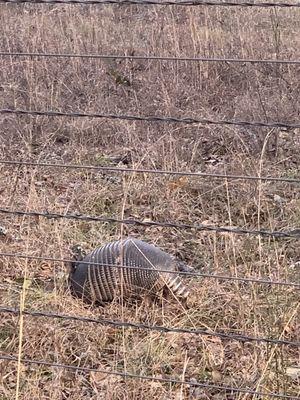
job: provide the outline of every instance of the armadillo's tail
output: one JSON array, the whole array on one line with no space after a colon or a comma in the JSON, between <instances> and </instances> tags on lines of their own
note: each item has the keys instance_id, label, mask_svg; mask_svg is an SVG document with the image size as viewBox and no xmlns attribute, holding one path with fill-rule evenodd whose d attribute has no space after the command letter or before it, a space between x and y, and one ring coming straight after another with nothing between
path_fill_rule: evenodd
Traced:
<instances>
[{"instance_id":1,"label":"armadillo's tail","mask_svg":"<svg viewBox=\"0 0 300 400\"><path fill-rule=\"evenodd\" d=\"M173 294L181 298L185 299L189 296L189 292L188 288L184 285L182 281L178 275L175 275L174 277L173 273L169 278L166 283L168 288L170 289Z\"/></svg>"}]
</instances>

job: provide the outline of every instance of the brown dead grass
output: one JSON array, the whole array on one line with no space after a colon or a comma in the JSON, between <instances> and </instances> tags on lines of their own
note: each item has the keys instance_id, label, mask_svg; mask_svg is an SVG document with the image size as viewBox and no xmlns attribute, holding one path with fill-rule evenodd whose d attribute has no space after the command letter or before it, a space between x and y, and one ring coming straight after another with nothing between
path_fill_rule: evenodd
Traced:
<instances>
[{"instance_id":1,"label":"brown dead grass","mask_svg":"<svg viewBox=\"0 0 300 400\"><path fill-rule=\"evenodd\" d=\"M295 66L137 61L120 61L1 58L0 63L1 89L0 108L12 107L30 109L165 115L271 121L299 121L299 67ZM300 57L299 10L281 10L216 8L118 7L2 6L0 15L1 49L21 51L142 54L296 59ZM130 166L166 169L298 177L300 147L299 130L290 131L220 126L194 126L88 119L69 119L9 116L0 115L0 153L3 158L102 165L113 164L112 157L125 156ZM300 213L299 189L297 185L188 178L181 179L143 174L118 174L56 169L0 166L0 202L3 207L21 209L132 217L162 221L176 221L280 230L299 226ZM299 352L296 348L237 342L210 337L148 332L26 316L21 337L19 318L1 314L0 350L13 355L21 349L22 357L131 373L205 381L232 386L300 395L299 381L287 375L287 367L299 365ZM70 296L66 288L66 267L58 263L1 258L1 305L19 307L23 284L25 308L112 319L119 319L178 327L195 327L227 332L299 340L299 294L288 288L224 282L206 279L192 280L191 308L185 312L174 300L161 306L139 303L122 307L115 303L99 309L89 308ZM297 242L172 229L123 226L123 232L155 243L203 272L261 277L299 282L299 267L295 266L298 254ZM219 393L215 390L189 388L155 382L134 381L98 373L75 372L34 366L19 366L13 363L1 362L0 398L4 400L16 398L17 374L19 378L19 399L232 399L247 400L255 397L245 394ZM0 225L9 231L0 238L2 251L69 258L69 245L80 243L88 250L107 241L120 237L120 226L67 220L53 221L40 218L24 218L1 215Z\"/></svg>"}]
</instances>

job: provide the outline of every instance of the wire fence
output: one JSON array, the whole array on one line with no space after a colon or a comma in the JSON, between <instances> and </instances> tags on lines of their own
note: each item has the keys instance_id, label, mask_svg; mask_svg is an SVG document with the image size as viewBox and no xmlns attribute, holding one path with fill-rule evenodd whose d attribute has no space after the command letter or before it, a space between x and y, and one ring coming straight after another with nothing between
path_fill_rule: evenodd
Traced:
<instances>
[{"instance_id":1,"label":"wire fence","mask_svg":"<svg viewBox=\"0 0 300 400\"><path fill-rule=\"evenodd\" d=\"M221 233L243 234L266 237L281 238L300 238L300 230L282 231L253 230L241 228L227 227L221 227L202 224L191 224L171 222L146 221L134 219L123 219L111 217L94 216L78 214L66 214L47 212L32 211L12 210L0 208L0 213L10 215L34 217L41 217L49 219L70 219L91 222L111 223L122 224L132 226L156 227L169 228L174 228L182 230L207 231Z\"/></svg>"},{"instance_id":2,"label":"wire fence","mask_svg":"<svg viewBox=\"0 0 300 400\"><path fill-rule=\"evenodd\" d=\"M92 113L76 112L68 112L36 110L6 109L0 109L0 114L13 114L22 116L35 116L58 117L81 118L95 118L117 120L136 121L168 123L192 124L205 125L221 125L236 126L251 127L282 128L293 129L300 128L300 123L275 122L243 121L220 120L201 118L192 118L186 117L182 118L157 116L143 116L119 114Z\"/></svg>"},{"instance_id":3,"label":"wire fence","mask_svg":"<svg viewBox=\"0 0 300 400\"><path fill-rule=\"evenodd\" d=\"M0 51L0 57L15 57L38 58L71 58L92 59L109 60L113 59L137 61L151 61L174 62L202 62L225 63L233 63L244 64L248 63L253 64L263 64L286 65L300 65L300 60L269 59L257 59L247 58L243 59L239 58L229 58L207 57L175 57L167 56L125 55L115 54L117 55L107 54L109 55L101 54L82 54L60 53L49 53L27 52Z\"/></svg>"},{"instance_id":4,"label":"wire fence","mask_svg":"<svg viewBox=\"0 0 300 400\"><path fill-rule=\"evenodd\" d=\"M70 320L88 323L94 323L102 325L107 325L119 328L123 327L151 331L155 331L163 333L175 333L197 335L218 337L223 339L236 341L245 343L250 342L262 343L276 345L286 345L294 347L300 347L300 342L292 341L281 339L276 339L261 337L255 337L243 334L226 333L200 329L193 329L170 327L144 324L133 322L115 321L104 319L99 319L62 314L45 311L20 310L12 308L4 307L0 306L0 313L8 313L16 315L24 314L25 315L35 317L44 317L65 320Z\"/></svg>"},{"instance_id":5,"label":"wire fence","mask_svg":"<svg viewBox=\"0 0 300 400\"><path fill-rule=\"evenodd\" d=\"M43 311L12 308L2 305L0 309L0 313L23 316L90 323L117 328L125 328L163 333L173 333L215 337L245 343L254 343L277 346L300 347L300 342L281 338L275 338L252 336L244 333L218 332L207 329L178 328L174 326L164 326L125 321L93 318ZM91 112L67 112L51 110L28 110L5 108L0 110L0 114L21 116L79 118L94 118L155 123L168 123L231 126L269 128L283 128L289 130L300 128L300 121L276 121L272 122L254 121L241 121L205 118L163 116L148 116ZM173 222L146 221L135 219L123 219L105 216L95 216L79 214L66 214L44 211L25 211L0 208L0 213L8 215L54 219L69 219L81 221L122 224L130 226L157 227L234 234L242 234L281 239L300 239L299 229L284 231L254 230L244 228L215 226L200 224L192 224ZM0 360L8 362L20 362L24 364L71 370L75 372L98 372L104 374L118 376L124 379L133 379L159 382L171 385L185 385L191 388L198 387L232 394L239 393L267 398L271 397L284 399L299 400L299 396L270 392L259 391L249 388L219 385L209 382L198 382L194 379L185 380L174 377L149 376L125 372L100 369L92 367L65 364L43 360L21 358L11 354L1 353ZM300 178L227 174L180 171L171 171L159 169L133 168L40 162L2 159L0 165L76 169L94 170L100 172L130 173L183 176L201 178L212 178L228 180L242 180L299 184ZM4 4L79 5L98 5L113 4L121 6L125 5L158 6L208 6L260 8L300 8L300 2L267 2L187 0L176 1L164 0L0 0ZM0 51L0 57L60 58L73 58L106 60L110 59L173 62L205 62L249 64L300 65L300 60L277 59L273 60L249 58L186 57L95 54L42 53L34 52ZM258 284L287 287L291 289L300 289L300 283L253 277L228 276L189 271L178 271L177 274L194 278L213 279L251 284ZM0 257L68 263L75 261L61 258L4 252L0 252ZM81 261L84 264L93 264L118 268L137 268L132 266L109 264L103 264ZM175 273L169 270L159 270L165 273ZM144 270L148 268L138 268Z\"/></svg>"},{"instance_id":6,"label":"wire fence","mask_svg":"<svg viewBox=\"0 0 300 400\"><path fill-rule=\"evenodd\" d=\"M214 279L224 281L234 281L244 283L253 283L265 285L282 286L287 286L293 288L300 289L300 283L267 279L258 278L254 277L243 277L228 275L221 275L198 272L186 271L176 271L176 274L184 276L193 278L197 278ZM68 259L51 257L43 256L38 256L23 254L0 252L0 257L17 258L23 259L56 262L67 264L74 262L74 260ZM128 269L136 269L148 271L148 268L128 266L129 265L124 265L94 262L87 262L82 260L80 264L91 265L97 265L111 268ZM158 270L162 273L173 274L174 272L169 270L163 269Z\"/></svg>"},{"instance_id":7,"label":"wire fence","mask_svg":"<svg viewBox=\"0 0 300 400\"><path fill-rule=\"evenodd\" d=\"M22 363L49 367L54 368L68 369L77 372L94 372L109 375L119 376L125 379L133 379L149 381L154 381L169 384L187 385L191 387L198 387L227 392L232 393L241 393L250 394L263 397L264 398L270 397L293 400L299 400L298 396L287 395L278 393L257 391L249 388L240 388L229 386L224 386L203 382L198 382L193 379L189 381L182 380L175 378L168 378L142 375L101 369L88 367L84 367L50 362L42 360L26 359L22 359ZM19 358L12 355L0 354L0 359L12 362L18 362Z\"/></svg>"},{"instance_id":8,"label":"wire fence","mask_svg":"<svg viewBox=\"0 0 300 400\"><path fill-rule=\"evenodd\" d=\"M104 5L108 4L125 5L142 5L147 6L151 5L162 6L210 6L233 7L249 7L272 8L276 7L281 8L296 8L300 7L299 2L290 3L288 2L254 2L238 1L234 2L230 1L218 1L196 0L181 0L177 1L163 0L0 0L0 3L17 4L29 3L30 4L46 4L74 5L78 4L85 5Z\"/></svg>"},{"instance_id":9,"label":"wire fence","mask_svg":"<svg viewBox=\"0 0 300 400\"><path fill-rule=\"evenodd\" d=\"M221 233L232 233L242 235L249 235L270 237L277 238L300 238L300 230L297 229L289 231L269 231L265 230L224 227L200 224L195 225L172 222L145 221L134 219L124 219L109 217L103 217L79 214L64 214L48 212L31 211L11 210L0 208L0 213L5 214L34 217L40 217L53 219L57 219L61 218L78 220L82 221L105 222L128 225L161 227L162 228L167 228L186 229L198 231L205 231Z\"/></svg>"},{"instance_id":10,"label":"wire fence","mask_svg":"<svg viewBox=\"0 0 300 400\"><path fill-rule=\"evenodd\" d=\"M57 168L87 170L92 170L100 172L129 173L131 173L161 175L170 175L183 177L206 178L213 178L229 180L241 180L278 182L285 183L300 183L300 179L295 178L283 177L261 176L238 175L215 173L209 173L185 171L178 171L155 169L120 167L105 166L89 165L75 164L53 163L29 161L7 160L0 159L0 165L23 166Z\"/></svg>"}]
</instances>

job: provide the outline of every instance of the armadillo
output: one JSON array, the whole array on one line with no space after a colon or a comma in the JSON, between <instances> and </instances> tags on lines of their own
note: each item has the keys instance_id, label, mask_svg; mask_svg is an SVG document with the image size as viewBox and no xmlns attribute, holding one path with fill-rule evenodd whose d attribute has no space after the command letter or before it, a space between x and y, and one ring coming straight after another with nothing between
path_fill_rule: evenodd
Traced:
<instances>
[{"instance_id":1,"label":"armadillo","mask_svg":"<svg viewBox=\"0 0 300 400\"><path fill-rule=\"evenodd\" d=\"M161 290L166 289L171 292L178 298L186 299L189 293L186 287L181 281L178 275L177 271L183 269L181 262L175 260L172 256L153 245L143 241L133 238L128 238L112 242L101 247L97 248L77 262L73 262L69 277L69 282L72 294L90 303L97 303L101 305L111 301L118 296L125 298L132 295L140 295L146 292L156 295Z\"/></svg>"}]
</instances>

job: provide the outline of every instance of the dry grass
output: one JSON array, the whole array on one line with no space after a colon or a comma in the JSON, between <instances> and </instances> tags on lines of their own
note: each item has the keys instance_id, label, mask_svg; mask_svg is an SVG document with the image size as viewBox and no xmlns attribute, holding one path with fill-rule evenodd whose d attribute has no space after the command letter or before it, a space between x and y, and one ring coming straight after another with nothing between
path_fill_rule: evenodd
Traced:
<instances>
[{"instance_id":1,"label":"dry grass","mask_svg":"<svg viewBox=\"0 0 300 400\"><path fill-rule=\"evenodd\" d=\"M74 110L151 115L165 115L273 121L299 121L299 70L298 66L112 61L1 58L0 63L1 89L0 108L11 107L30 109ZM1 49L27 51L107 53L274 58L300 58L299 10L235 9L218 8L118 7L2 6L0 17ZM236 127L195 126L87 119L83 120L0 115L0 158L95 164L112 164L112 156L126 156L130 165L154 168L298 177L300 147L299 132ZM168 220L269 229L286 229L299 226L300 208L298 185L200 179L182 179L133 174L116 175L86 171L0 166L0 200L2 207L132 217L162 221ZM55 362L148 375L175 377L295 395L300 395L299 379L290 377L286 368L299 365L299 351L295 348L242 343L210 337L146 332L25 316L23 326L18 318L1 314L0 348L2 352ZM191 308L184 312L176 302L165 303L162 307L140 303L120 308L116 303L99 309L88 308L70 296L66 288L65 266L58 263L38 262L1 258L1 304L18 307L21 301L27 309L56 311L77 315L120 319L179 327L191 327L293 340L299 339L299 294L293 289L207 280L192 281ZM294 266L298 255L297 242L158 228L123 227L123 232L155 243L204 272L263 277L299 282L299 267ZM17 376L19 383L19 399L225 399L248 400L254 396L219 392L215 390L195 390L162 383L126 380L103 374L76 372L1 362L0 399L16 399ZM1 216L0 225L7 229L7 234L0 237L1 251L68 258L70 245L80 243L88 249L121 236L120 225Z\"/></svg>"}]
</instances>

